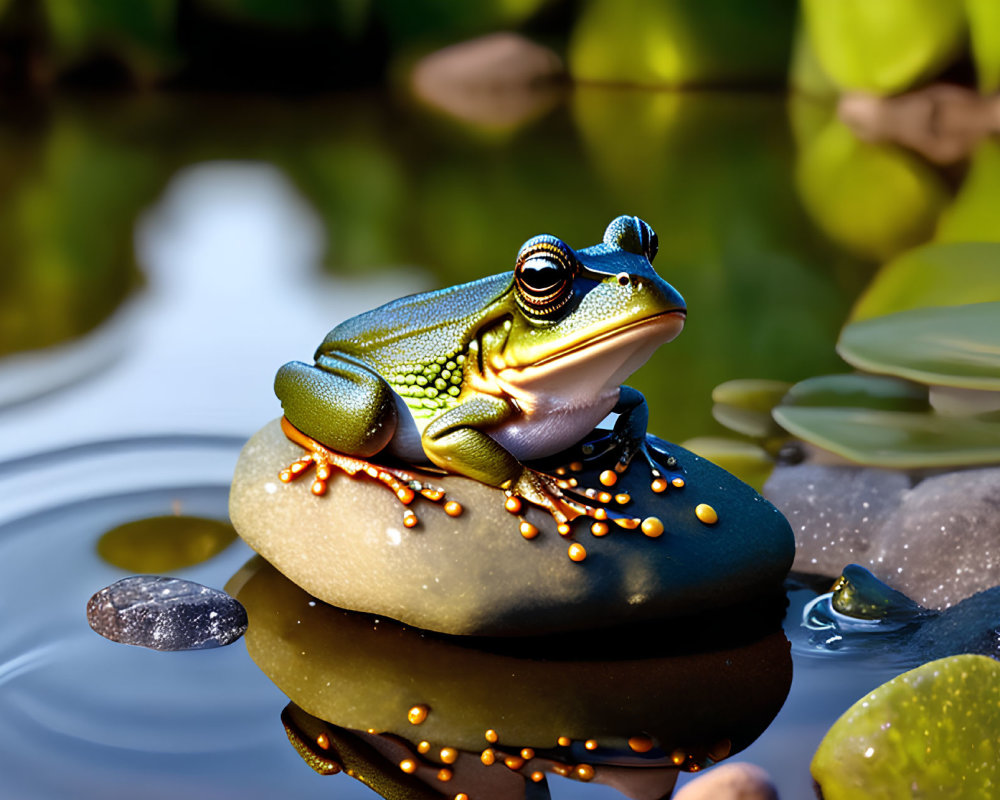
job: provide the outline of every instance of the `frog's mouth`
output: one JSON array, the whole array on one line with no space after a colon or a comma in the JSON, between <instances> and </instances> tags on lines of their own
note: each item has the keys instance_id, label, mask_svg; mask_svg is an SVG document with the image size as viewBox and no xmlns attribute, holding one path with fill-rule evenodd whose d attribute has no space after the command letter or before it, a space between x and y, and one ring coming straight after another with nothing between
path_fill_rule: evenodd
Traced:
<instances>
[{"instance_id":1,"label":"frog's mouth","mask_svg":"<svg viewBox=\"0 0 1000 800\"><path fill-rule=\"evenodd\" d=\"M611 330L603 334L582 340L573 346L537 361L529 366L542 367L579 355L584 350L589 358L604 349L615 349L633 340L649 338L656 341L656 346L672 341L681 331L686 319L686 309L677 309L657 314ZM653 329L663 327L659 335L653 336Z\"/></svg>"},{"instance_id":2,"label":"frog's mouth","mask_svg":"<svg viewBox=\"0 0 1000 800\"><path fill-rule=\"evenodd\" d=\"M617 387L647 360L659 346L674 339L682 330L686 317L686 309L676 309L651 316L581 341L566 349L525 365L507 364L496 373L503 382L534 393L545 392L564 393L570 384L576 388L575 393L599 392L603 388Z\"/></svg>"}]
</instances>

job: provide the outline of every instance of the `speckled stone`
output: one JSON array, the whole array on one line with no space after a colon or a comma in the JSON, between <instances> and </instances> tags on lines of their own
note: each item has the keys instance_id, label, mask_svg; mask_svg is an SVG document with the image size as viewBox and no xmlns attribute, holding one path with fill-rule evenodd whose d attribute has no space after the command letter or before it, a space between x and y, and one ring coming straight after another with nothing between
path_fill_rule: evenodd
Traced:
<instances>
[{"instance_id":1,"label":"speckled stone","mask_svg":"<svg viewBox=\"0 0 1000 800\"><path fill-rule=\"evenodd\" d=\"M866 563L875 575L927 608L945 609L978 592L1000 584L1000 467L953 472L927 478L903 495L899 508L884 522L882 534L872 548Z\"/></svg>"},{"instance_id":2,"label":"speckled stone","mask_svg":"<svg viewBox=\"0 0 1000 800\"><path fill-rule=\"evenodd\" d=\"M919 654L922 662L960 654L980 654L1000 660L1000 585L974 595L947 609L941 614L922 623L905 644Z\"/></svg>"},{"instance_id":3,"label":"speckled stone","mask_svg":"<svg viewBox=\"0 0 1000 800\"><path fill-rule=\"evenodd\" d=\"M892 470L808 464L792 466L778 466L763 488L764 495L784 513L792 527L796 542L796 553L793 570L837 576L847 563L867 564L873 540L880 536L885 520L897 510L904 494L913 484L908 474Z\"/></svg>"},{"instance_id":4,"label":"speckled stone","mask_svg":"<svg viewBox=\"0 0 1000 800\"><path fill-rule=\"evenodd\" d=\"M587 558L575 563L566 554L571 541L557 534L549 515L531 506L523 515L542 532L530 541L520 536L517 518L504 510L503 492L457 475L430 478L466 509L457 519L421 497L412 506L422 521L413 529L403 527L400 503L380 483L334 473L325 497L312 496L309 476L285 485L278 480L278 472L303 454L274 421L253 436L239 457L230 497L230 515L235 527L249 545L310 594L336 606L383 615L424 628L455 634L518 635L591 628L683 615L739 603L779 587L793 558L793 537L784 518L753 489L707 461L677 446L670 446L685 472L686 486L655 495L649 489L649 470L638 462L620 478L614 492L629 492L633 501L623 508L637 517L657 516L666 529L657 539L612 524L608 536L593 536L588 521L575 521L572 539L586 548ZM694 509L704 502L714 507L720 519L712 525L699 521ZM606 464L578 473L581 485L601 488L597 476Z\"/></svg>"},{"instance_id":5,"label":"speckled stone","mask_svg":"<svg viewBox=\"0 0 1000 800\"><path fill-rule=\"evenodd\" d=\"M715 767L686 784L674 795L674 800L778 800L778 793L768 773L762 768L753 764L741 762L739 763L726 763Z\"/></svg>"},{"instance_id":6,"label":"speckled stone","mask_svg":"<svg viewBox=\"0 0 1000 800\"><path fill-rule=\"evenodd\" d=\"M227 645L240 638L247 629L247 615L242 605L227 593L191 581L159 576L141 575L125 578L95 593L87 603L87 618L92 628L102 636L116 642L166 651L205 649Z\"/></svg>"},{"instance_id":7,"label":"speckled stone","mask_svg":"<svg viewBox=\"0 0 1000 800\"><path fill-rule=\"evenodd\" d=\"M916 481L905 472L854 467L805 464L778 468L764 487L765 496L787 515L796 537L795 570L837 576L848 563L859 563L885 582L927 608L942 610L1000 583L1000 467L953 471Z\"/></svg>"}]
</instances>

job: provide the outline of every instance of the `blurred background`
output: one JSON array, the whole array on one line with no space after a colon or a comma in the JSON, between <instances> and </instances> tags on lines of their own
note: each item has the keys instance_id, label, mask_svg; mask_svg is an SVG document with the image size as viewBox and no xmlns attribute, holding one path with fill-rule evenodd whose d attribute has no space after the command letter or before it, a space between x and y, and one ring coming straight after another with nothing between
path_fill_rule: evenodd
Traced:
<instances>
[{"instance_id":1,"label":"blurred background","mask_svg":"<svg viewBox=\"0 0 1000 800\"><path fill-rule=\"evenodd\" d=\"M65 443L141 433L248 433L279 411L269 386L275 368L288 359L308 357L325 332L343 318L399 294L456 283L510 268L520 243L547 231L580 248L598 241L607 222L620 213L639 214L657 229L662 245L656 266L686 297L691 311L686 331L634 379L650 399L654 431L677 441L720 433L711 411L711 388L738 376L793 380L844 368L832 349L838 332L879 267L924 241L997 238L994 198L1000 182L995 89L1000 85L1000 8L989 0L883 0L877 4L805 0L490 0L478 3L419 0L0 0L0 450L10 456Z\"/></svg>"},{"instance_id":2,"label":"blurred background","mask_svg":"<svg viewBox=\"0 0 1000 800\"><path fill-rule=\"evenodd\" d=\"M267 766L281 758L290 781L313 779L285 742L276 714L283 701L237 650L158 691L180 663L119 654L127 681L109 666L108 646L81 623L87 596L123 574L99 560L92 545L99 533L122 521L183 507L207 517L225 517L225 491L242 441L281 411L271 381L282 362L309 359L326 332L345 318L395 297L509 270L523 241L548 232L579 248L599 242L607 222L623 213L640 215L659 233L658 271L686 297L687 327L629 381L649 398L651 431L697 449L760 485L782 439L768 411L793 381L850 370L834 349L845 324L913 308L1000 301L1000 100L1000 4L992 0L333 0L0 0L0 523L7 523L0 604L6 624L0 662L5 727L0 769L30 787L59 778L47 796L135 796L128 786L161 785L165 797L177 796L169 781L238 775L261 796L284 795L286 775ZM808 796L812 784L805 767L823 731L862 689L816 678L814 694L830 704L792 703L748 757L767 767L788 798ZM220 586L249 553L233 550L197 579ZM148 490L161 492L141 508L121 510L120 496ZM190 499L177 487L216 487L208 500ZM737 379L764 379L720 395L715 387ZM295 796L328 796L319 778ZM69 687L55 692L41 663ZM79 778L84 769L105 769L100 778ZM122 777L127 751L136 774ZM57 751L63 772L47 769Z\"/></svg>"}]
</instances>

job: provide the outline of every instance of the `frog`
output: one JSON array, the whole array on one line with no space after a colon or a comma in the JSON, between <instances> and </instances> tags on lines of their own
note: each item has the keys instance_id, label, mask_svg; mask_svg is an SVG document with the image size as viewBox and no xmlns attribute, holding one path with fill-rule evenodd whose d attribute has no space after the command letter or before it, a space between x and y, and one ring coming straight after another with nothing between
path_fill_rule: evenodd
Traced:
<instances>
[{"instance_id":1,"label":"frog","mask_svg":"<svg viewBox=\"0 0 1000 800\"><path fill-rule=\"evenodd\" d=\"M393 463L464 476L503 490L507 511L520 514L523 501L546 510L565 535L571 521L582 515L600 520L625 516L594 502L597 492L580 490L563 468L548 473L530 465L579 444L603 419L618 415L602 449L588 443L583 450L591 459L614 450L616 472L623 472L637 455L649 464L654 491L662 491L664 469L678 471L676 460L650 448L647 438L648 406L642 393L622 383L661 346L680 334L688 313L683 296L651 267L658 250L658 234L641 218L623 214L608 224L600 243L577 250L550 233L531 237L520 247L511 270L455 286L400 298L341 322L328 333L315 352L313 365L294 360L279 368L273 387L283 409L281 424L286 436L305 450L305 455L281 471L278 477L288 483L316 466L312 494L323 495L334 469L380 481L405 505L403 522L410 528L419 521L409 506L418 495L439 503L453 516L461 513L461 503L445 500L445 492Z\"/></svg>"}]
</instances>

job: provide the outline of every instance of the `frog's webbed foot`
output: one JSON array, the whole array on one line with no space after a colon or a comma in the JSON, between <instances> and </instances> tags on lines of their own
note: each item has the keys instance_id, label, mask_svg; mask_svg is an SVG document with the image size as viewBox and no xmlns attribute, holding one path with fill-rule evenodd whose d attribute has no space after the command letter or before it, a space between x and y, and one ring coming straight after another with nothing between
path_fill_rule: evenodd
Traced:
<instances>
[{"instance_id":1,"label":"frog's webbed foot","mask_svg":"<svg viewBox=\"0 0 1000 800\"><path fill-rule=\"evenodd\" d=\"M559 534L568 537L572 532L569 522L584 515L595 520L591 528L593 535L602 536L608 532L607 521L612 521L624 528L637 528L642 521L602 506L592 505L566 493L571 492L602 503L610 502L613 498L610 493L589 489L580 489L575 478L549 475L526 467L520 478L506 490L507 498L505 507L511 514L521 514L522 499L542 508L550 513L556 523ZM521 533L526 538L534 538L539 532L530 522L522 520Z\"/></svg>"},{"instance_id":2,"label":"frog's webbed foot","mask_svg":"<svg viewBox=\"0 0 1000 800\"><path fill-rule=\"evenodd\" d=\"M316 496L325 495L334 467L351 477L360 473L385 485L404 506L409 506L418 495L437 503L443 502L443 509L450 517L462 514L462 506L456 501L445 501L446 494L442 488L422 482L406 471L373 463L364 459L331 450L293 426L286 418L282 416L281 423L282 430L289 439L307 450L307 454L279 472L279 479L286 483L298 479L315 464L316 470L310 490ZM403 524L407 527L413 527L420 522L415 512L408 507L403 510Z\"/></svg>"},{"instance_id":3,"label":"frog's webbed foot","mask_svg":"<svg viewBox=\"0 0 1000 800\"><path fill-rule=\"evenodd\" d=\"M634 438L623 435L616 430L605 437L585 443L581 449L585 461L595 461L604 458L610 453L617 453L617 460L612 471L605 471L601 476L601 482L606 486L613 486L616 480L616 474L623 474L637 457L646 463L650 471L651 482L650 487L653 492L660 493L664 491L670 486L681 489L686 483L683 472L675 456L652 445L648 437Z\"/></svg>"}]
</instances>

